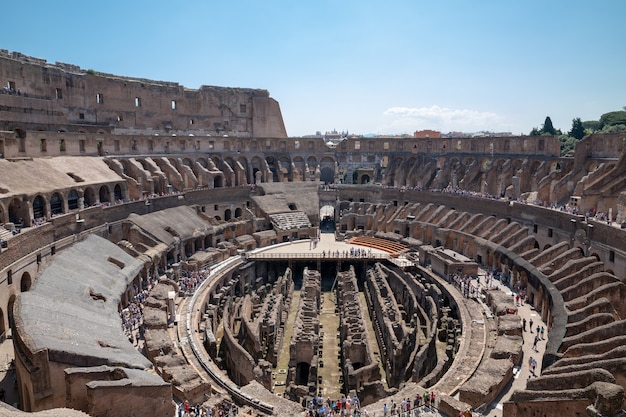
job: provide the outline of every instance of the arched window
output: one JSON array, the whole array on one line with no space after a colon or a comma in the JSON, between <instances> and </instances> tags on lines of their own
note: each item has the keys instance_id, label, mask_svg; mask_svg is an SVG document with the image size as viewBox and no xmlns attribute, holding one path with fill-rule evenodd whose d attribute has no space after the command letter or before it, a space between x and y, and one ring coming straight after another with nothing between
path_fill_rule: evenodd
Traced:
<instances>
[{"instance_id":1,"label":"arched window","mask_svg":"<svg viewBox=\"0 0 626 417\"><path fill-rule=\"evenodd\" d=\"M122 200L123 200L122 190L120 185L118 183L114 188L114 198L116 202Z\"/></svg>"},{"instance_id":2,"label":"arched window","mask_svg":"<svg viewBox=\"0 0 626 417\"><path fill-rule=\"evenodd\" d=\"M33 215L35 219L40 219L45 217L45 202L43 197L39 195L37 195L33 201Z\"/></svg>"},{"instance_id":3,"label":"arched window","mask_svg":"<svg viewBox=\"0 0 626 417\"><path fill-rule=\"evenodd\" d=\"M70 210L74 210L78 209L79 205L78 200L80 199L76 190L72 189L68 194L68 209Z\"/></svg>"},{"instance_id":4,"label":"arched window","mask_svg":"<svg viewBox=\"0 0 626 417\"><path fill-rule=\"evenodd\" d=\"M85 189L84 194L84 202L86 207L93 206L96 202L96 198L94 190L89 187Z\"/></svg>"},{"instance_id":5,"label":"arched window","mask_svg":"<svg viewBox=\"0 0 626 417\"><path fill-rule=\"evenodd\" d=\"M60 194L58 193L54 193L51 198L50 201L50 210L52 214L53 215L62 214L63 212L63 200Z\"/></svg>"},{"instance_id":6,"label":"arched window","mask_svg":"<svg viewBox=\"0 0 626 417\"><path fill-rule=\"evenodd\" d=\"M22 275L20 283L20 288L21 292L26 292L30 290L32 283L31 277L29 273L25 271Z\"/></svg>"},{"instance_id":7,"label":"arched window","mask_svg":"<svg viewBox=\"0 0 626 417\"><path fill-rule=\"evenodd\" d=\"M100 187L99 194L99 199L101 203L110 202L110 192L108 188L108 187L103 185L103 186Z\"/></svg>"}]
</instances>

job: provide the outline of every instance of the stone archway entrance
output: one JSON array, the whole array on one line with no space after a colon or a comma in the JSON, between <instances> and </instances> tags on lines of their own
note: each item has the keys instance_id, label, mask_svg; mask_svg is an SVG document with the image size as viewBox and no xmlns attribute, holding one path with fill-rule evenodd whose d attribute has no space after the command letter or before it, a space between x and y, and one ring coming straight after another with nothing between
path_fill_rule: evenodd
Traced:
<instances>
[{"instance_id":1,"label":"stone archway entrance","mask_svg":"<svg viewBox=\"0 0 626 417\"><path fill-rule=\"evenodd\" d=\"M331 205L324 205L320 210L320 233L334 233L336 225L335 220L335 208Z\"/></svg>"}]
</instances>

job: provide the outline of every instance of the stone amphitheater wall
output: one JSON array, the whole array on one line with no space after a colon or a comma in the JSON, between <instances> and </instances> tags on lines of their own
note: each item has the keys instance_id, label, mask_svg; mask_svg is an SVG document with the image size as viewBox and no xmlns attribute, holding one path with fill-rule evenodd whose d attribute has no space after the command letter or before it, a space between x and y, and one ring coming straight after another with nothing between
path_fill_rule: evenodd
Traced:
<instances>
[{"instance_id":1,"label":"stone amphitheater wall","mask_svg":"<svg viewBox=\"0 0 626 417\"><path fill-rule=\"evenodd\" d=\"M253 136L287 137L278 103L270 98L268 90L204 86L196 90L186 88L176 83L126 77L101 73L91 70L83 70L77 66L59 63L49 64L45 60L33 59L20 54L2 51L0 55L3 99L6 115L1 122L5 129L12 129L16 124L22 126L48 126L47 130L58 131L60 126L67 130L96 130L127 129L139 130L154 129L172 131L204 131L216 134L234 134L248 137Z\"/></svg>"}]
</instances>

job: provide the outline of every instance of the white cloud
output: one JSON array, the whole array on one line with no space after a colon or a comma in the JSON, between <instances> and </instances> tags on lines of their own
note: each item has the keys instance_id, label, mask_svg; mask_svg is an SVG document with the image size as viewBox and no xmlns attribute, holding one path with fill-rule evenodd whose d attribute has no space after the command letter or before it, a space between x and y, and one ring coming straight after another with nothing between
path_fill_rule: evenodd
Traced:
<instances>
[{"instance_id":1,"label":"white cloud","mask_svg":"<svg viewBox=\"0 0 626 417\"><path fill-rule=\"evenodd\" d=\"M391 121L387 128L395 132L406 132L411 133L417 130L429 129L438 130L444 132L454 131L473 132L484 130L494 131L503 129L501 117L494 113L463 109L452 109L435 105L429 107L412 108L406 107L393 107L386 110L382 113Z\"/></svg>"}]
</instances>

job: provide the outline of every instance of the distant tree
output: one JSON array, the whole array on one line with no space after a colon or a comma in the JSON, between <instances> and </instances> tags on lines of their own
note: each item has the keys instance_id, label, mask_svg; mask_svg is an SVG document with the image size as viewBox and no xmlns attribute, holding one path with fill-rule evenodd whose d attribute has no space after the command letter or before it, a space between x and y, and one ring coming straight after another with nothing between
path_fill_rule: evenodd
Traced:
<instances>
[{"instance_id":1,"label":"distant tree","mask_svg":"<svg viewBox=\"0 0 626 417\"><path fill-rule=\"evenodd\" d=\"M552 123L551 118L547 116L544 122L543 128L542 128L541 132L545 134L551 135L555 135L557 132Z\"/></svg>"},{"instance_id":2,"label":"distant tree","mask_svg":"<svg viewBox=\"0 0 626 417\"><path fill-rule=\"evenodd\" d=\"M626 124L615 124L613 125L608 125L604 127L599 131L602 133L626 133Z\"/></svg>"},{"instance_id":3,"label":"distant tree","mask_svg":"<svg viewBox=\"0 0 626 417\"><path fill-rule=\"evenodd\" d=\"M585 135L585 130L582 122L580 118L576 118L572 120L572 127L570 131L568 132L568 136L575 138L578 140L582 139Z\"/></svg>"},{"instance_id":4,"label":"distant tree","mask_svg":"<svg viewBox=\"0 0 626 417\"><path fill-rule=\"evenodd\" d=\"M541 135L541 131L536 127L533 127L529 135L532 136L539 136Z\"/></svg>"},{"instance_id":5,"label":"distant tree","mask_svg":"<svg viewBox=\"0 0 626 417\"><path fill-rule=\"evenodd\" d=\"M608 126L618 125L619 124L626 125L626 111L616 111L612 112L606 113L601 116L599 121L600 123L600 129L603 129Z\"/></svg>"},{"instance_id":6,"label":"distant tree","mask_svg":"<svg viewBox=\"0 0 626 417\"><path fill-rule=\"evenodd\" d=\"M565 135L561 135L559 136L560 148L560 152L561 156L567 156L567 154L574 151L579 140L576 138L571 136Z\"/></svg>"},{"instance_id":7,"label":"distant tree","mask_svg":"<svg viewBox=\"0 0 626 417\"><path fill-rule=\"evenodd\" d=\"M586 121L582 122L582 124L584 128L587 132L594 132L600 129L600 123L601 122L592 120L593 121Z\"/></svg>"}]
</instances>

